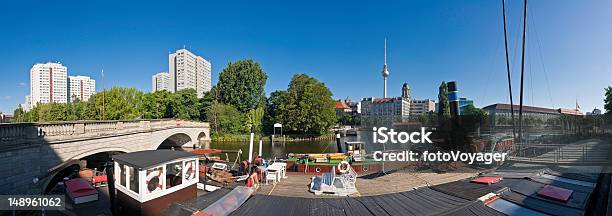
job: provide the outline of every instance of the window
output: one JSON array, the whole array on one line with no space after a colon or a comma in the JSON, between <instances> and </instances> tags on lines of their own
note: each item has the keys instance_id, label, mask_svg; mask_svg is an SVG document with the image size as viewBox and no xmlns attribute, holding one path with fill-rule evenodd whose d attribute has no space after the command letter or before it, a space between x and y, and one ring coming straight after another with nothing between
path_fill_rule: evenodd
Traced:
<instances>
[{"instance_id":1,"label":"window","mask_svg":"<svg viewBox=\"0 0 612 216\"><path fill-rule=\"evenodd\" d=\"M126 185L126 170L125 168L126 166L122 164L119 164L119 183L120 185L125 187Z\"/></svg>"},{"instance_id":2,"label":"window","mask_svg":"<svg viewBox=\"0 0 612 216\"><path fill-rule=\"evenodd\" d=\"M132 167L128 167L128 171L130 176L129 181L130 179L129 189L137 193L139 193L139 174L137 170Z\"/></svg>"},{"instance_id":3,"label":"window","mask_svg":"<svg viewBox=\"0 0 612 216\"><path fill-rule=\"evenodd\" d=\"M161 178L163 173L163 171L162 167L158 167L156 168L148 169L146 173L146 190L148 193L152 193L161 190L163 187L163 183Z\"/></svg>"},{"instance_id":4,"label":"window","mask_svg":"<svg viewBox=\"0 0 612 216\"><path fill-rule=\"evenodd\" d=\"M166 189L168 189L178 185L182 184L182 173L183 165L181 161L173 163L171 163L166 165Z\"/></svg>"}]
</instances>

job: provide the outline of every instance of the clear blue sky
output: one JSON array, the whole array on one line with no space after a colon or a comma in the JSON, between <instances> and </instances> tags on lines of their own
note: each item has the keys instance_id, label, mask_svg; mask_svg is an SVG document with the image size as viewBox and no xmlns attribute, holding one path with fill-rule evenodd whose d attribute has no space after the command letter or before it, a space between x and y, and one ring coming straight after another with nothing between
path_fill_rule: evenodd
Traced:
<instances>
[{"instance_id":1,"label":"clear blue sky","mask_svg":"<svg viewBox=\"0 0 612 216\"><path fill-rule=\"evenodd\" d=\"M213 85L217 81L219 73L228 62L250 57L258 61L269 76L266 92L285 88L294 73L306 73L326 83L337 98L381 97L382 91L383 37L388 36L389 95L400 96L401 85L405 80L411 86L413 98L437 98L437 88L442 80L457 80L462 96L474 99L478 106L508 101L503 50L503 34L500 1L448 1L342 1L243 1L182 1L178 2L160 1L37 1L10 1L3 3L0 15L0 56L1 62L0 111L11 113L29 92L29 69L36 62L59 61L67 66L69 75L86 75L96 79L100 90L100 70L105 69L106 86L127 86L149 91L152 74L168 70L167 54L184 46L213 63ZM531 0L529 5L525 104L552 107L574 107L577 99L583 111L590 111L595 107L602 108L603 88L612 83L612 1L581 1ZM508 0L511 60L517 100L520 58L520 33L522 1Z\"/></svg>"}]
</instances>

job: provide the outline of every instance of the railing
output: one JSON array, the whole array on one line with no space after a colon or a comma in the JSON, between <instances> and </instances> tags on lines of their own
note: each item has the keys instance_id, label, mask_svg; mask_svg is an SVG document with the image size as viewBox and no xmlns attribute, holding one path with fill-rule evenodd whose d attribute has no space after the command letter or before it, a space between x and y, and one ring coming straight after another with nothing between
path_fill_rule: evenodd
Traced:
<instances>
[{"instance_id":1,"label":"railing","mask_svg":"<svg viewBox=\"0 0 612 216\"><path fill-rule=\"evenodd\" d=\"M510 159L514 161L547 163L560 163L558 164L567 163L578 164L582 163L587 164L610 164L611 162L609 155L611 147L608 143L584 143L582 144L518 144L514 146L514 149L510 155Z\"/></svg>"},{"instance_id":2,"label":"railing","mask_svg":"<svg viewBox=\"0 0 612 216\"><path fill-rule=\"evenodd\" d=\"M210 123L202 122L187 121L175 119L162 119L158 120L145 120L123 121L85 121L63 122L41 123L0 124L0 150L15 145L27 143L33 139L44 139L50 141L103 136L108 135L162 130L172 128L208 128Z\"/></svg>"}]
</instances>

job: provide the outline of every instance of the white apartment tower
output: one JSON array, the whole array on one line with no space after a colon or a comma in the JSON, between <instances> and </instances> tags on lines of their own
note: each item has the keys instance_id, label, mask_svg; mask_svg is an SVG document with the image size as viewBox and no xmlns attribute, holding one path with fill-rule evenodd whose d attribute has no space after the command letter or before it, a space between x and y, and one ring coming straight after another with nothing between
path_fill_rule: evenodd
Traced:
<instances>
[{"instance_id":1,"label":"white apartment tower","mask_svg":"<svg viewBox=\"0 0 612 216\"><path fill-rule=\"evenodd\" d=\"M198 98L202 98L205 92L209 92L212 86L211 79L211 63L200 56L198 56L185 49L180 49L173 53L169 54L169 67L171 92L174 92L179 90L191 88L196 90Z\"/></svg>"},{"instance_id":2,"label":"white apartment tower","mask_svg":"<svg viewBox=\"0 0 612 216\"><path fill-rule=\"evenodd\" d=\"M69 76L69 90L70 94L69 101L76 101L77 99L81 101L86 101L96 92L95 81L89 77L85 76Z\"/></svg>"},{"instance_id":3,"label":"white apartment tower","mask_svg":"<svg viewBox=\"0 0 612 216\"><path fill-rule=\"evenodd\" d=\"M152 76L152 92L161 91L161 90L172 91L171 89L170 80L170 74L165 72L161 72Z\"/></svg>"},{"instance_id":4,"label":"white apartment tower","mask_svg":"<svg viewBox=\"0 0 612 216\"><path fill-rule=\"evenodd\" d=\"M39 103L48 103L52 102L59 103L67 103L67 67L59 63L38 63L33 65L30 71L30 108L35 106Z\"/></svg>"}]
</instances>

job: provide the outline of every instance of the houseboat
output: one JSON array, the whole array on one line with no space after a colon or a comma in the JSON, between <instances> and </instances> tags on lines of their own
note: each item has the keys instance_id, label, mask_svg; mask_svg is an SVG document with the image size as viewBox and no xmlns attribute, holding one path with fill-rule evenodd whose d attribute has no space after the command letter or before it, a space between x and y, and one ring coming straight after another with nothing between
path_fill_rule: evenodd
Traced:
<instances>
[{"instance_id":1,"label":"houseboat","mask_svg":"<svg viewBox=\"0 0 612 216\"><path fill-rule=\"evenodd\" d=\"M158 215L165 209L175 202L187 201L197 197L197 188L199 168L198 155L189 152L168 150L152 150L129 153L113 156L114 164L115 185L117 192L117 198L118 209L121 215Z\"/></svg>"},{"instance_id":2,"label":"houseboat","mask_svg":"<svg viewBox=\"0 0 612 216\"><path fill-rule=\"evenodd\" d=\"M338 153L316 154L297 154L289 153L287 161L287 172L296 174L299 173L305 173L309 174L331 172L335 166L337 166L342 161L347 161L355 171L360 176L376 173L382 171L382 162L376 161L369 157L366 157L365 144L362 142L346 142L345 144L346 152L342 153L341 149Z\"/></svg>"}]
</instances>

